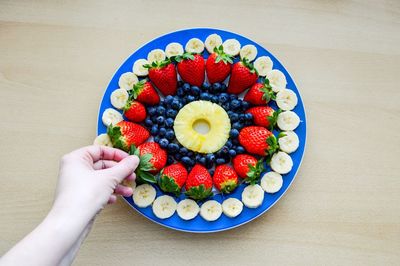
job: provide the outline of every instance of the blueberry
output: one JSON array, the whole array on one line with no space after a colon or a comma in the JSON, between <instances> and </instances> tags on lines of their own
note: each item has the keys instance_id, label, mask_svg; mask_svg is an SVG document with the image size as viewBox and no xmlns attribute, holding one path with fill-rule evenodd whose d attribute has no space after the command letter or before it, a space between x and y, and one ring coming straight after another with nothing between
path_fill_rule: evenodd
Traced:
<instances>
[{"instance_id":1,"label":"blueberry","mask_svg":"<svg viewBox=\"0 0 400 266\"><path fill-rule=\"evenodd\" d=\"M174 98L172 95L169 95L164 98L165 103L170 104L171 104Z\"/></svg>"},{"instance_id":2,"label":"blueberry","mask_svg":"<svg viewBox=\"0 0 400 266\"><path fill-rule=\"evenodd\" d=\"M186 93L188 93L190 90L190 84L186 83L184 83L182 87L183 91Z\"/></svg>"},{"instance_id":3,"label":"blueberry","mask_svg":"<svg viewBox=\"0 0 400 266\"><path fill-rule=\"evenodd\" d=\"M154 124L158 123L157 122L157 116L152 116L151 119Z\"/></svg>"},{"instance_id":4,"label":"blueberry","mask_svg":"<svg viewBox=\"0 0 400 266\"><path fill-rule=\"evenodd\" d=\"M191 151L188 151L187 154L188 157L193 157L194 155L195 154Z\"/></svg>"},{"instance_id":5,"label":"blueberry","mask_svg":"<svg viewBox=\"0 0 400 266\"><path fill-rule=\"evenodd\" d=\"M239 132L238 129L231 129L230 132L230 137L233 138L237 138L239 136Z\"/></svg>"},{"instance_id":6,"label":"blueberry","mask_svg":"<svg viewBox=\"0 0 400 266\"><path fill-rule=\"evenodd\" d=\"M146 118L144 122L146 126L148 126L149 127L153 125L153 123L151 119L150 118Z\"/></svg>"},{"instance_id":7,"label":"blueberry","mask_svg":"<svg viewBox=\"0 0 400 266\"><path fill-rule=\"evenodd\" d=\"M239 154L246 152L245 151L245 149L241 146L237 146L236 149L236 153Z\"/></svg>"},{"instance_id":8,"label":"blueberry","mask_svg":"<svg viewBox=\"0 0 400 266\"><path fill-rule=\"evenodd\" d=\"M172 130L168 130L166 133L165 137L170 141L174 140L175 136L174 131Z\"/></svg>"},{"instance_id":9,"label":"blueberry","mask_svg":"<svg viewBox=\"0 0 400 266\"><path fill-rule=\"evenodd\" d=\"M159 129L159 133L158 134L160 137L164 137L167 131L164 127L160 128Z\"/></svg>"},{"instance_id":10,"label":"blueberry","mask_svg":"<svg viewBox=\"0 0 400 266\"><path fill-rule=\"evenodd\" d=\"M179 145L175 143L172 143L168 144L168 151L173 154L177 152L179 149Z\"/></svg>"},{"instance_id":11,"label":"blueberry","mask_svg":"<svg viewBox=\"0 0 400 266\"><path fill-rule=\"evenodd\" d=\"M157 113L158 115L163 116L165 113L166 109L162 106L158 106L157 109Z\"/></svg>"},{"instance_id":12,"label":"blueberry","mask_svg":"<svg viewBox=\"0 0 400 266\"><path fill-rule=\"evenodd\" d=\"M200 94L200 88L197 86L192 86L191 89L191 94L194 96L196 96Z\"/></svg>"},{"instance_id":13,"label":"blueberry","mask_svg":"<svg viewBox=\"0 0 400 266\"><path fill-rule=\"evenodd\" d=\"M213 170L209 170L209 174L212 176L213 176L215 171Z\"/></svg>"},{"instance_id":14,"label":"blueberry","mask_svg":"<svg viewBox=\"0 0 400 266\"><path fill-rule=\"evenodd\" d=\"M167 109L166 116L171 118L175 118L177 114L177 111L172 109L169 109L168 111Z\"/></svg>"},{"instance_id":15,"label":"blueberry","mask_svg":"<svg viewBox=\"0 0 400 266\"><path fill-rule=\"evenodd\" d=\"M187 156L183 156L181 159L182 163L184 163L186 165L190 166L194 165L194 163L191 158L190 158Z\"/></svg>"},{"instance_id":16,"label":"blueberry","mask_svg":"<svg viewBox=\"0 0 400 266\"><path fill-rule=\"evenodd\" d=\"M217 103L218 101L218 96L217 95L213 95L211 99L212 102Z\"/></svg>"},{"instance_id":17,"label":"blueberry","mask_svg":"<svg viewBox=\"0 0 400 266\"><path fill-rule=\"evenodd\" d=\"M185 93L183 89L182 88L178 88L177 93L178 96L183 96Z\"/></svg>"},{"instance_id":18,"label":"blueberry","mask_svg":"<svg viewBox=\"0 0 400 266\"><path fill-rule=\"evenodd\" d=\"M168 156L167 160L167 164L170 165L174 163L174 158L172 156Z\"/></svg>"},{"instance_id":19,"label":"blueberry","mask_svg":"<svg viewBox=\"0 0 400 266\"><path fill-rule=\"evenodd\" d=\"M165 149L166 148L168 147L169 141L165 138L161 138L163 139L160 139L159 143L161 147Z\"/></svg>"},{"instance_id":20,"label":"blueberry","mask_svg":"<svg viewBox=\"0 0 400 266\"><path fill-rule=\"evenodd\" d=\"M232 123L233 122L237 122L239 119L239 115L235 113L231 113L233 114L229 116Z\"/></svg>"},{"instance_id":21,"label":"blueberry","mask_svg":"<svg viewBox=\"0 0 400 266\"><path fill-rule=\"evenodd\" d=\"M248 121L252 121L253 117L254 116L250 113L246 113L244 116L245 120Z\"/></svg>"},{"instance_id":22,"label":"blueberry","mask_svg":"<svg viewBox=\"0 0 400 266\"><path fill-rule=\"evenodd\" d=\"M150 132L153 136L158 134L158 126L157 125L153 125Z\"/></svg>"},{"instance_id":23,"label":"blueberry","mask_svg":"<svg viewBox=\"0 0 400 266\"><path fill-rule=\"evenodd\" d=\"M226 111L230 110L230 105L227 101L227 103L222 104L222 106Z\"/></svg>"},{"instance_id":24,"label":"blueberry","mask_svg":"<svg viewBox=\"0 0 400 266\"><path fill-rule=\"evenodd\" d=\"M214 154L210 153L209 152L206 156L207 163L208 162L214 163L216 158Z\"/></svg>"},{"instance_id":25,"label":"blueberry","mask_svg":"<svg viewBox=\"0 0 400 266\"><path fill-rule=\"evenodd\" d=\"M148 114L151 116L155 115L157 110L156 109L155 107L149 107L147 110Z\"/></svg>"},{"instance_id":26,"label":"blueberry","mask_svg":"<svg viewBox=\"0 0 400 266\"><path fill-rule=\"evenodd\" d=\"M242 108L244 111L248 109L250 105L247 101L242 101Z\"/></svg>"},{"instance_id":27,"label":"blueberry","mask_svg":"<svg viewBox=\"0 0 400 266\"><path fill-rule=\"evenodd\" d=\"M195 161L198 162L199 162L202 157L202 155L200 154L196 154L195 157Z\"/></svg>"},{"instance_id":28,"label":"blueberry","mask_svg":"<svg viewBox=\"0 0 400 266\"><path fill-rule=\"evenodd\" d=\"M212 85L212 90L214 93L218 93L219 92L221 88L221 84L219 83L215 83L213 84Z\"/></svg>"},{"instance_id":29,"label":"blueberry","mask_svg":"<svg viewBox=\"0 0 400 266\"><path fill-rule=\"evenodd\" d=\"M237 139L233 139L232 141L233 145L236 145L240 144L239 140Z\"/></svg>"},{"instance_id":30,"label":"blueberry","mask_svg":"<svg viewBox=\"0 0 400 266\"><path fill-rule=\"evenodd\" d=\"M202 88L204 89L202 90L208 91L210 88L211 87L209 83L203 83Z\"/></svg>"},{"instance_id":31,"label":"blueberry","mask_svg":"<svg viewBox=\"0 0 400 266\"><path fill-rule=\"evenodd\" d=\"M225 92L227 89L227 85L224 83L221 84L221 89L220 90L221 92Z\"/></svg>"},{"instance_id":32,"label":"blueberry","mask_svg":"<svg viewBox=\"0 0 400 266\"><path fill-rule=\"evenodd\" d=\"M165 118L162 116L158 116L156 119L156 120L159 125L163 125L164 124Z\"/></svg>"},{"instance_id":33,"label":"blueberry","mask_svg":"<svg viewBox=\"0 0 400 266\"><path fill-rule=\"evenodd\" d=\"M199 163L203 165L206 165L206 158L205 157L201 157L199 160Z\"/></svg>"},{"instance_id":34,"label":"blueberry","mask_svg":"<svg viewBox=\"0 0 400 266\"><path fill-rule=\"evenodd\" d=\"M204 92L200 94L200 99L202 100L206 100L206 101L210 100L211 96L209 93L205 92Z\"/></svg>"},{"instance_id":35,"label":"blueberry","mask_svg":"<svg viewBox=\"0 0 400 266\"><path fill-rule=\"evenodd\" d=\"M224 158L219 158L216 160L216 164L219 165L225 164L225 162L226 162Z\"/></svg>"},{"instance_id":36,"label":"blueberry","mask_svg":"<svg viewBox=\"0 0 400 266\"><path fill-rule=\"evenodd\" d=\"M241 102L239 100L235 99L236 100L232 100L230 104L232 109L235 110L239 109L241 105Z\"/></svg>"},{"instance_id":37,"label":"blueberry","mask_svg":"<svg viewBox=\"0 0 400 266\"><path fill-rule=\"evenodd\" d=\"M232 143L229 139L225 144L225 146L229 148L229 150L232 146Z\"/></svg>"},{"instance_id":38,"label":"blueberry","mask_svg":"<svg viewBox=\"0 0 400 266\"><path fill-rule=\"evenodd\" d=\"M227 146L223 146L220 150L221 155L223 156L229 153L229 148Z\"/></svg>"},{"instance_id":39,"label":"blueberry","mask_svg":"<svg viewBox=\"0 0 400 266\"><path fill-rule=\"evenodd\" d=\"M181 147L179 151L180 154L185 155L188 153L188 149L184 147Z\"/></svg>"},{"instance_id":40,"label":"blueberry","mask_svg":"<svg viewBox=\"0 0 400 266\"><path fill-rule=\"evenodd\" d=\"M174 119L170 118L167 118L165 121L165 125L168 127L172 127L174 123Z\"/></svg>"},{"instance_id":41,"label":"blueberry","mask_svg":"<svg viewBox=\"0 0 400 266\"><path fill-rule=\"evenodd\" d=\"M243 128L243 124L239 122L235 122L234 124L233 122L232 128L235 129L239 130Z\"/></svg>"},{"instance_id":42,"label":"blueberry","mask_svg":"<svg viewBox=\"0 0 400 266\"><path fill-rule=\"evenodd\" d=\"M182 155L178 153L176 155L175 153L175 158L178 162L179 161L182 159Z\"/></svg>"},{"instance_id":43,"label":"blueberry","mask_svg":"<svg viewBox=\"0 0 400 266\"><path fill-rule=\"evenodd\" d=\"M229 95L226 93L221 93L219 96L219 103L224 104L222 103L226 103L229 99Z\"/></svg>"},{"instance_id":44,"label":"blueberry","mask_svg":"<svg viewBox=\"0 0 400 266\"><path fill-rule=\"evenodd\" d=\"M245 120L245 114L240 114L239 116L239 120L240 122L244 122Z\"/></svg>"},{"instance_id":45,"label":"blueberry","mask_svg":"<svg viewBox=\"0 0 400 266\"><path fill-rule=\"evenodd\" d=\"M171 107L176 110L178 110L180 107L180 102L178 100L174 99L171 104Z\"/></svg>"},{"instance_id":46,"label":"blueberry","mask_svg":"<svg viewBox=\"0 0 400 266\"><path fill-rule=\"evenodd\" d=\"M154 142L159 143L160 139L160 137L159 136L155 136L154 138Z\"/></svg>"},{"instance_id":47,"label":"blueberry","mask_svg":"<svg viewBox=\"0 0 400 266\"><path fill-rule=\"evenodd\" d=\"M246 126L250 126L254 123L251 121L245 121L244 125Z\"/></svg>"},{"instance_id":48,"label":"blueberry","mask_svg":"<svg viewBox=\"0 0 400 266\"><path fill-rule=\"evenodd\" d=\"M229 95L231 101L234 100L236 100L238 97L236 95L232 94Z\"/></svg>"},{"instance_id":49,"label":"blueberry","mask_svg":"<svg viewBox=\"0 0 400 266\"><path fill-rule=\"evenodd\" d=\"M184 82L180 80L179 82L178 80L178 87L181 87L184 83Z\"/></svg>"},{"instance_id":50,"label":"blueberry","mask_svg":"<svg viewBox=\"0 0 400 266\"><path fill-rule=\"evenodd\" d=\"M236 156L236 150L232 149L230 150L229 151L229 156L233 158L234 157Z\"/></svg>"},{"instance_id":51,"label":"blueberry","mask_svg":"<svg viewBox=\"0 0 400 266\"><path fill-rule=\"evenodd\" d=\"M190 102L194 101L196 98L192 95L188 95L187 97L187 101Z\"/></svg>"}]
</instances>

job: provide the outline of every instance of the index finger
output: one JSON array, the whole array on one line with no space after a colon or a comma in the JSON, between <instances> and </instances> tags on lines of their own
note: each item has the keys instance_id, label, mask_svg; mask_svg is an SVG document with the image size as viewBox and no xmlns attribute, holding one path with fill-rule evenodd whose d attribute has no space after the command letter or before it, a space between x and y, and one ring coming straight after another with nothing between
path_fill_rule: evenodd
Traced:
<instances>
[{"instance_id":1,"label":"index finger","mask_svg":"<svg viewBox=\"0 0 400 266\"><path fill-rule=\"evenodd\" d=\"M99 160L112 160L118 162L125 158L129 156L129 154L121 150L115 148L97 145L94 145L90 146L84 147L78 150L77 151L77 152L88 155L92 158L93 162L97 162Z\"/></svg>"}]
</instances>

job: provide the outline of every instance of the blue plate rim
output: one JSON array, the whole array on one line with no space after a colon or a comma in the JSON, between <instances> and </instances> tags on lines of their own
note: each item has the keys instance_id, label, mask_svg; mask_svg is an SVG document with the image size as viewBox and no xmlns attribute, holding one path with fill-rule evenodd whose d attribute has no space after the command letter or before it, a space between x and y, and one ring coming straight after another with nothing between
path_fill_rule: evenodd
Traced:
<instances>
[{"instance_id":1,"label":"blue plate rim","mask_svg":"<svg viewBox=\"0 0 400 266\"><path fill-rule=\"evenodd\" d=\"M147 219L157 224L170 229L182 232L199 234L216 233L230 230L246 224L256 219L266 213L270 209L287 193L297 176L298 172L301 167L307 147L307 137L308 139L307 124L308 119L307 116L307 111L300 91L295 81L295 79L291 78L294 84L297 89L299 98L302 103L304 114L305 133L304 142L304 149L300 161L292 179L283 193L267 208L257 215L252 217L246 221L239 223L235 225L220 229L212 230L187 230L171 226L152 219L143 213L136 209L136 207L130 204L127 199L121 196L122 199L133 209L138 213ZM141 49L145 46L151 43L157 39L171 34L189 30L216 30L224 32L231 33L241 36L247 39L250 39L245 36L239 33L225 29L204 27L193 27L191 28L183 28L168 32L164 34L155 37L134 50L131 54L126 57L122 64L123 65L136 51ZM111 84L113 78L116 74L120 68L119 66L112 75L108 84L105 89L99 105L97 117L97 121L99 121L100 114L102 103L106 94L108 88ZM291 75L286 66L283 65L274 54L270 52L270 53L274 58L277 61L281 64L289 75L291 77ZM263 48L263 46L256 41L252 39L250 40L256 43ZM97 130L96 137L99 129L97 125Z\"/></svg>"}]
</instances>

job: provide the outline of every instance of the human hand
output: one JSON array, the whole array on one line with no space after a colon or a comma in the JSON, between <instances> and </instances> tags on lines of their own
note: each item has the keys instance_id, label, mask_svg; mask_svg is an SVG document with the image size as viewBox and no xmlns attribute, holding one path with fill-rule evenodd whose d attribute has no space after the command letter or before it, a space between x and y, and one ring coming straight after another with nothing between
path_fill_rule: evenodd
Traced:
<instances>
[{"instance_id":1,"label":"human hand","mask_svg":"<svg viewBox=\"0 0 400 266\"><path fill-rule=\"evenodd\" d=\"M132 188L120 184L124 179L129 180L134 180L135 176L134 172L140 160L135 156L131 156L122 150L101 146L89 146L74 151L66 155L61 159L59 176L54 203L54 208L63 209L73 209L74 216L77 210L81 210L86 213L91 215L90 218L97 214L107 203L112 203L116 202L116 195L128 196L132 195Z\"/></svg>"}]
</instances>

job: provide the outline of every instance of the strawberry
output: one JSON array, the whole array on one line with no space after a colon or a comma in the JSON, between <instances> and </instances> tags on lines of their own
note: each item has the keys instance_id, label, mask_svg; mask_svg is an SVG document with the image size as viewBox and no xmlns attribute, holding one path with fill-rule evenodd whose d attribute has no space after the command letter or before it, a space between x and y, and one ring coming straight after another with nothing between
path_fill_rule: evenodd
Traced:
<instances>
[{"instance_id":1,"label":"strawberry","mask_svg":"<svg viewBox=\"0 0 400 266\"><path fill-rule=\"evenodd\" d=\"M232 163L234 168L237 173L241 178L245 179L245 182L253 184L257 183L260 177L260 176L264 169L263 161L261 160L258 161L256 158L250 155L246 154L239 154L233 158Z\"/></svg>"},{"instance_id":2,"label":"strawberry","mask_svg":"<svg viewBox=\"0 0 400 266\"><path fill-rule=\"evenodd\" d=\"M278 116L281 111L281 110L276 111L272 108L269 106L257 106L251 108L246 111L246 113L251 113L253 117L253 121L255 125L260 126L261 126L272 129L276 124Z\"/></svg>"},{"instance_id":3,"label":"strawberry","mask_svg":"<svg viewBox=\"0 0 400 266\"><path fill-rule=\"evenodd\" d=\"M135 84L132 91L131 90L131 94L130 98L136 99L138 101L144 104L151 105L155 105L159 103L160 99L160 98L157 92L154 88L151 83L144 79Z\"/></svg>"},{"instance_id":4,"label":"strawberry","mask_svg":"<svg viewBox=\"0 0 400 266\"><path fill-rule=\"evenodd\" d=\"M255 83L249 90L244 97L244 100L254 105L263 105L267 103L272 99L275 100L276 96L272 90L272 88L269 83L269 79L265 79L264 83Z\"/></svg>"},{"instance_id":5,"label":"strawberry","mask_svg":"<svg viewBox=\"0 0 400 266\"><path fill-rule=\"evenodd\" d=\"M162 149L158 143L154 142L146 142L138 146L139 153L141 157L145 155L146 154L150 154L151 158L149 160L150 165L151 163L152 169L148 171L153 174L160 172L162 168L166 165L167 159L167 152L163 149Z\"/></svg>"},{"instance_id":6,"label":"strawberry","mask_svg":"<svg viewBox=\"0 0 400 266\"><path fill-rule=\"evenodd\" d=\"M156 87L162 92L164 96L171 95L175 95L177 90L177 75L175 67L169 59L159 62L154 62L150 64L143 66L149 69L149 77Z\"/></svg>"},{"instance_id":7,"label":"strawberry","mask_svg":"<svg viewBox=\"0 0 400 266\"><path fill-rule=\"evenodd\" d=\"M178 62L177 66L178 72L183 81L188 83L194 86L200 86L203 84L205 77L205 65L204 58L199 54L184 53L182 56L178 56L174 59Z\"/></svg>"},{"instance_id":8,"label":"strawberry","mask_svg":"<svg viewBox=\"0 0 400 266\"><path fill-rule=\"evenodd\" d=\"M146 141L150 136L150 134L148 130L140 125L130 122L126 121L122 121L114 125L108 126L107 132L111 140L113 147L121 149L125 151L129 151L132 145L138 146Z\"/></svg>"},{"instance_id":9,"label":"strawberry","mask_svg":"<svg viewBox=\"0 0 400 266\"><path fill-rule=\"evenodd\" d=\"M214 53L211 54L208 58L205 66L208 79L211 84L219 82L223 82L228 76L230 74L232 61L232 56L228 55L223 52L223 48L222 45L217 48L216 46L214 49Z\"/></svg>"},{"instance_id":10,"label":"strawberry","mask_svg":"<svg viewBox=\"0 0 400 266\"><path fill-rule=\"evenodd\" d=\"M231 192L237 187L238 183L238 176L236 172L235 172L233 168L225 164L226 165L220 165L216 167L213 177L213 182L216 188L222 192L223 193L229 193Z\"/></svg>"},{"instance_id":11,"label":"strawberry","mask_svg":"<svg viewBox=\"0 0 400 266\"><path fill-rule=\"evenodd\" d=\"M257 72L254 68L252 64L245 58L243 60L238 62L233 65L230 78L227 92L230 93L238 94L242 92L253 85L257 80L258 76Z\"/></svg>"},{"instance_id":12,"label":"strawberry","mask_svg":"<svg viewBox=\"0 0 400 266\"><path fill-rule=\"evenodd\" d=\"M212 195L212 179L209 173L206 168L199 164L196 164L192 169L189 174L185 184L186 191L186 195L196 200L201 200L207 198Z\"/></svg>"},{"instance_id":13,"label":"strawberry","mask_svg":"<svg viewBox=\"0 0 400 266\"><path fill-rule=\"evenodd\" d=\"M124 108L124 114L127 119L133 122L141 122L145 119L147 114L144 105L137 101L128 100L128 101L125 107Z\"/></svg>"},{"instance_id":14,"label":"strawberry","mask_svg":"<svg viewBox=\"0 0 400 266\"><path fill-rule=\"evenodd\" d=\"M239 134L239 141L241 145L245 148L247 152L263 156L268 155L272 156L273 153L278 149L278 145L277 140L274 135L270 131L263 127L257 126L249 126L242 129Z\"/></svg>"},{"instance_id":15,"label":"strawberry","mask_svg":"<svg viewBox=\"0 0 400 266\"><path fill-rule=\"evenodd\" d=\"M177 196L179 196L182 188L187 178L188 174L187 170L186 169L182 164L178 163L167 166L163 169L160 174L159 185L162 190L166 192L174 193Z\"/></svg>"}]
</instances>

